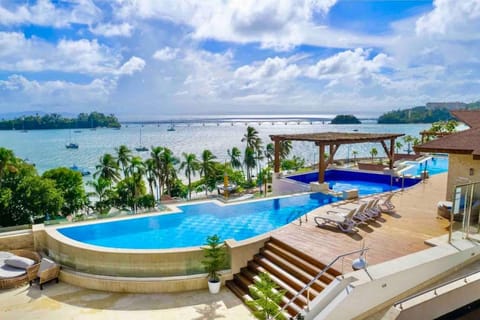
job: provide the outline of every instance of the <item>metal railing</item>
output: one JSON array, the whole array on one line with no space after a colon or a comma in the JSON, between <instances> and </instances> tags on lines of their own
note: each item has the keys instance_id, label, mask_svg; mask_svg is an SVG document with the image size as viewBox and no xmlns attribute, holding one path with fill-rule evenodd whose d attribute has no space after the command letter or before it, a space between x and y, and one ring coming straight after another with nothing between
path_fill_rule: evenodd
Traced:
<instances>
[{"instance_id":1,"label":"metal railing","mask_svg":"<svg viewBox=\"0 0 480 320\"><path fill-rule=\"evenodd\" d=\"M361 257L364 256L365 252L369 250L369 248L364 248L353 251L340 255L335 258L326 266L307 284L290 299L279 311L272 319L275 319L279 314L283 312L300 296L307 290L307 306L306 310L310 312L310 298L309 300L311 286L327 271L339 260L342 259L342 277L343 275L343 266L344 258L350 255L359 253ZM367 265L365 262L365 267Z\"/></svg>"}]
</instances>

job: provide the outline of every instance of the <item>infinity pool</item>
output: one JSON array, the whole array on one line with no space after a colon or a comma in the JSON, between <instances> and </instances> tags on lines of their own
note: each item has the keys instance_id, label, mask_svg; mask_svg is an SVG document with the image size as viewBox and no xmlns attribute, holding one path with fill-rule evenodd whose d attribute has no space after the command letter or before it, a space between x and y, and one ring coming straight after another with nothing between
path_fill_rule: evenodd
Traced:
<instances>
[{"instance_id":1,"label":"infinity pool","mask_svg":"<svg viewBox=\"0 0 480 320\"><path fill-rule=\"evenodd\" d=\"M440 174L448 171L448 167L449 163L448 161L448 157L440 156L441 157L432 156L431 158L427 158L426 160L418 162L414 161L407 161L403 163L412 167L402 171L400 172L404 174L409 174L415 176L420 176L424 170L428 171L430 175Z\"/></svg>"},{"instance_id":2,"label":"infinity pool","mask_svg":"<svg viewBox=\"0 0 480 320\"><path fill-rule=\"evenodd\" d=\"M103 247L133 249L160 249L190 247L204 245L207 236L217 234L223 240L229 239L242 240L266 233L289 223L308 212L316 208L339 200L338 198L320 193L309 194L256 201L246 203L221 206L211 202L179 206L182 212L176 213L78 226L61 228L57 229L61 234L78 241Z\"/></svg>"}]
</instances>

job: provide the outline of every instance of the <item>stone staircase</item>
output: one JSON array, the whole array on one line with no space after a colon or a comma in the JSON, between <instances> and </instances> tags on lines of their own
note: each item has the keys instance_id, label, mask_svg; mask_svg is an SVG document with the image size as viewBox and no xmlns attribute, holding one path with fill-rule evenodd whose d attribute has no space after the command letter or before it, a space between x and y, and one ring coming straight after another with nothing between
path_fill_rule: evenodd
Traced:
<instances>
[{"instance_id":1,"label":"stone staircase","mask_svg":"<svg viewBox=\"0 0 480 320\"><path fill-rule=\"evenodd\" d=\"M256 280L260 272L268 272L272 280L282 289L287 291L280 305L282 307L292 298L308 283L324 269L325 265L315 259L304 253L275 238L271 238L254 258L248 262L247 266L241 269L240 273L235 274L232 280L226 281L226 286L240 298L244 301L253 300L249 293L249 286L253 284ZM300 312L307 304L307 299L313 300L340 272L330 269L311 285L309 296L306 291L288 306L286 310L290 316L294 316Z\"/></svg>"}]
</instances>

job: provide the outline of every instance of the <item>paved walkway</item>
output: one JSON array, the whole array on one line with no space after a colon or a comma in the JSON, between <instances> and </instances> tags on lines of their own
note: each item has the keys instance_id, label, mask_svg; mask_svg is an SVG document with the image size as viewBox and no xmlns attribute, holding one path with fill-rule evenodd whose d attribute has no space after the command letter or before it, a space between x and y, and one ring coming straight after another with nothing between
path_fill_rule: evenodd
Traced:
<instances>
[{"instance_id":1,"label":"paved walkway","mask_svg":"<svg viewBox=\"0 0 480 320\"><path fill-rule=\"evenodd\" d=\"M185 320L234 319L254 319L245 305L227 289L223 287L219 295L212 295L206 290L167 294L138 294L112 293L79 288L63 283L54 283L44 285L44 290L40 291L37 286L30 287L26 286L19 288L0 292L0 320L44 319L53 320L57 319L68 320L73 319L77 320L114 319L142 320L155 319L167 320L174 319Z\"/></svg>"}]
</instances>

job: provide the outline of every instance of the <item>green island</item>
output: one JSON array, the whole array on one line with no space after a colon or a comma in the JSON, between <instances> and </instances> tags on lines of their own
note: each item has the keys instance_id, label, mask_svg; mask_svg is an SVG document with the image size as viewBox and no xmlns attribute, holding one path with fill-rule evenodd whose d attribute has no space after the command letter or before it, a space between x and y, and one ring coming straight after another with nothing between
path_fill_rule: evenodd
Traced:
<instances>
[{"instance_id":1,"label":"green island","mask_svg":"<svg viewBox=\"0 0 480 320\"><path fill-rule=\"evenodd\" d=\"M93 128L101 127L114 128L120 128L121 126L117 118L113 114L107 115L97 112L92 112L90 113L81 113L75 118L67 118L57 113L47 114L42 116L38 115L25 116L16 118L11 120L6 120L2 119L0 122L0 130L28 130L51 129L70 129Z\"/></svg>"},{"instance_id":2,"label":"green island","mask_svg":"<svg viewBox=\"0 0 480 320\"><path fill-rule=\"evenodd\" d=\"M337 115L333 120L332 118L331 124L361 124L361 121L353 115Z\"/></svg>"},{"instance_id":3,"label":"green island","mask_svg":"<svg viewBox=\"0 0 480 320\"><path fill-rule=\"evenodd\" d=\"M387 112L381 115L377 120L379 124L390 124L413 123L432 123L440 121L448 121L454 119L449 112L453 108L442 107L434 108L430 108L426 106L416 106L416 107L405 109L400 110L400 109ZM480 101L469 103L464 105L463 109L471 110L480 109Z\"/></svg>"}]
</instances>

